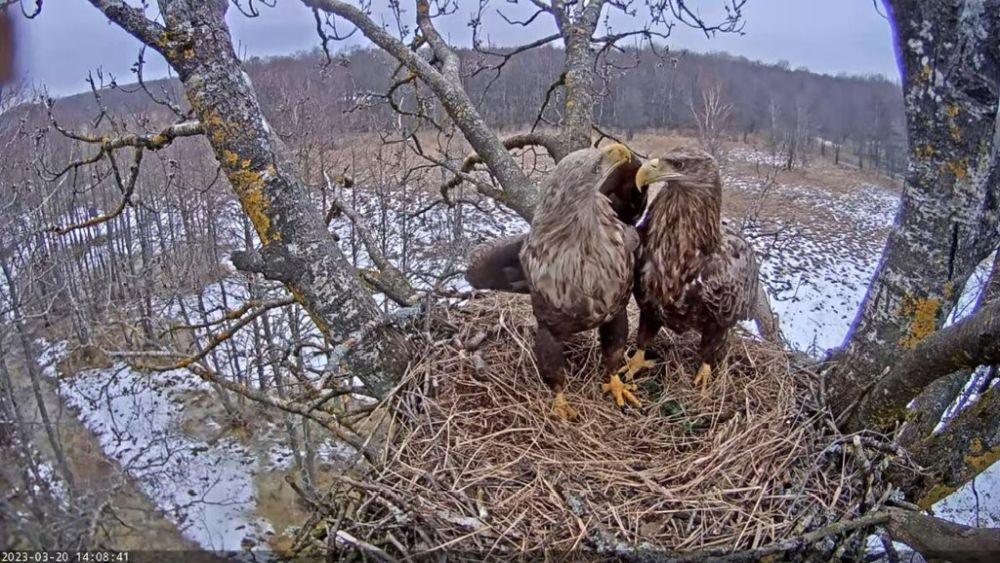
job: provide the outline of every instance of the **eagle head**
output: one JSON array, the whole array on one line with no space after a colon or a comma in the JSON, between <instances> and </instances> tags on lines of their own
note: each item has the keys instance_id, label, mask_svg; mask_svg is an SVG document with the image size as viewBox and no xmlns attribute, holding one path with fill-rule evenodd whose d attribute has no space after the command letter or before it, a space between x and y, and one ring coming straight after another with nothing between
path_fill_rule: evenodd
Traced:
<instances>
[{"instance_id":1,"label":"eagle head","mask_svg":"<svg viewBox=\"0 0 1000 563\"><path fill-rule=\"evenodd\" d=\"M636 174L635 183L641 190L659 182L673 182L682 187L710 187L718 185L719 181L718 168L714 159L710 154L700 149L691 147L684 147L670 150L666 155L648 160L639 169Z\"/></svg>"},{"instance_id":2,"label":"eagle head","mask_svg":"<svg viewBox=\"0 0 1000 563\"><path fill-rule=\"evenodd\" d=\"M618 143L613 143L601 148L602 155L607 165L612 166L616 166L630 161L632 157L631 151L624 144Z\"/></svg>"}]
</instances>

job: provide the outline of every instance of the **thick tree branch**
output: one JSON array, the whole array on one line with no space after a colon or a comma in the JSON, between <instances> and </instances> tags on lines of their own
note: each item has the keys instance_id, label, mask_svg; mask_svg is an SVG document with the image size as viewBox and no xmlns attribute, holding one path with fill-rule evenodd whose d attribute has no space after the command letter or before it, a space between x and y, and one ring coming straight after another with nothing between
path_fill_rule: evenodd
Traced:
<instances>
[{"instance_id":1,"label":"thick tree branch","mask_svg":"<svg viewBox=\"0 0 1000 563\"><path fill-rule=\"evenodd\" d=\"M102 12L112 21L146 45L151 47L162 53L167 35L164 27L146 17L142 9L130 6L121 0L90 0L91 4Z\"/></svg>"},{"instance_id":2,"label":"thick tree branch","mask_svg":"<svg viewBox=\"0 0 1000 563\"><path fill-rule=\"evenodd\" d=\"M899 487L922 508L929 508L935 503L953 492L1000 459L1000 386L993 386L980 397L978 401L955 416L941 432L932 435L909 449L913 461L925 468L926 472L918 475L900 472L890 475L894 483Z\"/></svg>"},{"instance_id":3,"label":"thick tree branch","mask_svg":"<svg viewBox=\"0 0 1000 563\"><path fill-rule=\"evenodd\" d=\"M886 510L890 517L885 527L893 539L906 544L919 553L928 561L943 560L955 563L991 563L995 561L1000 550L1000 528L974 528L951 522L916 512L891 508Z\"/></svg>"},{"instance_id":4,"label":"thick tree branch","mask_svg":"<svg viewBox=\"0 0 1000 563\"><path fill-rule=\"evenodd\" d=\"M962 391L973 375L973 370L963 369L939 379L931 384L915 398L910 412L898 438L900 444L907 447L930 435L945 413ZM994 256L993 264L988 279L981 290L973 311L978 311L988 302L1000 299L1000 252ZM989 385L989 377L987 377L983 387L979 392L985 392ZM996 364L990 369L996 371Z\"/></svg>"},{"instance_id":5,"label":"thick tree branch","mask_svg":"<svg viewBox=\"0 0 1000 563\"><path fill-rule=\"evenodd\" d=\"M201 123L197 121L187 121L171 125L154 134L128 134L116 137L100 136L89 136L69 135L74 139L89 143L99 143L101 151L108 152L126 147L143 148L154 151L167 147L177 138L196 136L204 134L204 129Z\"/></svg>"},{"instance_id":6,"label":"thick tree branch","mask_svg":"<svg viewBox=\"0 0 1000 563\"><path fill-rule=\"evenodd\" d=\"M304 4L344 18L360 29L365 36L400 62L427 84L464 135L472 147L482 158L504 189L505 195L503 203L530 222L537 197L537 188L518 165L476 109L459 79L455 79L457 59L447 54L450 49L441 50L444 43L432 26L421 26L422 32L439 56L443 55L443 73L438 71L433 65L373 21L364 11L339 0L303 0ZM432 44L437 41L441 43L436 47Z\"/></svg>"},{"instance_id":7,"label":"thick tree branch","mask_svg":"<svg viewBox=\"0 0 1000 563\"><path fill-rule=\"evenodd\" d=\"M567 153L565 145L557 138L551 135L540 133L524 133L505 138L502 142L504 147L509 150L523 149L532 146L542 146L555 162L560 161ZM460 172L469 173L473 171L476 165L483 162L482 158L476 153L470 153L463 161ZM463 182L464 178L460 175L456 176L441 186L439 190L443 195Z\"/></svg>"},{"instance_id":8,"label":"thick tree branch","mask_svg":"<svg viewBox=\"0 0 1000 563\"><path fill-rule=\"evenodd\" d=\"M969 380L973 372L969 370L960 370L939 379L930 384L914 399L911 410L907 417L904 425L898 435L897 442L904 447L910 447L931 435L947 411Z\"/></svg>"},{"instance_id":9,"label":"thick tree branch","mask_svg":"<svg viewBox=\"0 0 1000 563\"><path fill-rule=\"evenodd\" d=\"M862 400L848 424L849 429L869 428L887 432L905 419L907 404L932 382L957 370L1000 362L1000 301L993 301L971 316L951 326L934 333L924 339L913 349L893 364L886 375L882 377Z\"/></svg>"}]
</instances>

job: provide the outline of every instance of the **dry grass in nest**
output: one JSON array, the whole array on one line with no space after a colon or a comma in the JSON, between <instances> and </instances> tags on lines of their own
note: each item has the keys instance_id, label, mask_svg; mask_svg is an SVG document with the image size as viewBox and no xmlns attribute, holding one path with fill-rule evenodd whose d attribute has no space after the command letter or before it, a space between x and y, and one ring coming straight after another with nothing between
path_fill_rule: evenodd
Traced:
<instances>
[{"instance_id":1,"label":"dry grass in nest","mask_svg":"<svg viewBox=\"0 0 1000 563\"><path fill-rule=\"evenodd\" d=\"M567 346L570 365L568 397L581 416L571 424L548 417L551 394L535 368L530 346L534 323L526 296L487 295L446 312L434 337L397 394L390 446L371 482L411 501L424 527L422 548L528 556L536 550L567 553L596 548L615 551L614 543L635 546L645 542L680 553L750 550L857 513L860 488L846 455L831 455L830 421L813 407L814 380L790 368L787 356L775 347L751 339L732 337L729 359L715 372L710 395L705 397L691 384L697 364L695 336L673 337L664 330L654 349L664 361L636 377L643 408L621 411L599 390L603 377L595 334L576 335Z\"/></svg>"}]
</instances>

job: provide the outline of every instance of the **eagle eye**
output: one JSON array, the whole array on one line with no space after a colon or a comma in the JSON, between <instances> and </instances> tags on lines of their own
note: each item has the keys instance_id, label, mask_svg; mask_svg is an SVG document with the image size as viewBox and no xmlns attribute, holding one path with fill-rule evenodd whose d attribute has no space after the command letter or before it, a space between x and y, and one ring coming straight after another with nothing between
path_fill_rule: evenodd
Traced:
<instances>
[{"instance_id":1,"label":"eagle eye","mask_svg":"<svg viewBox=\"0 0 1000 563\"><path fill-rule=\"evenodd\" d=\"M675 170L679 170L678 171L683 169L685 164L684 161L680 160L676 160L671 162L671 163Z\"/></svg>"}]
</instances>

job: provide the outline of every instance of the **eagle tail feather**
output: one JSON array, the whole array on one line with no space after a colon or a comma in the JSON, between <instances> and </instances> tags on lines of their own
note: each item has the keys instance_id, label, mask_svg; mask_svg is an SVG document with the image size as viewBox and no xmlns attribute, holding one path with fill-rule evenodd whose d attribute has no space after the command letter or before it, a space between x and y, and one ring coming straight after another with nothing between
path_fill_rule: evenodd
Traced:
<instances>
[{"instance_id":1,"label":"eagle tail feather","mask_svg":"<svg viewBox=\"0 0 1000 563\"><path fill-rule=\"evenodd\" d=\"M497 240L477 247L471 253L465 277L467 282L474 288L500 291L514 293L527 294L530 290L527 278L520 261L520 251L526 239L525 234L516 237Z\"/></svg>"}]
</instances>

